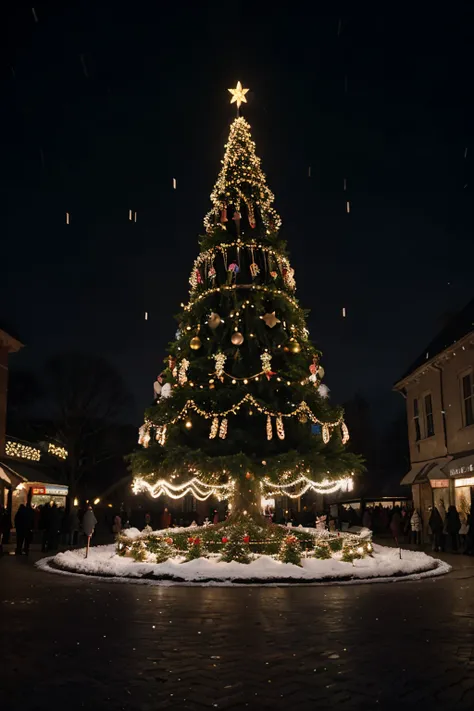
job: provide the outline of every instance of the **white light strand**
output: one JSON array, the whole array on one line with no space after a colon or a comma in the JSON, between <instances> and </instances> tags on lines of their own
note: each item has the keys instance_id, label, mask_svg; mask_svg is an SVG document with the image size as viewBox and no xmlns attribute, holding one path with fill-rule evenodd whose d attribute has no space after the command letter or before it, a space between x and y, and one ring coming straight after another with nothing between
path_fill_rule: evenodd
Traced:
<instances>
[{"instance_id":1,"label":"white light strand","mask_svg":"<svg viewBox=\"0 0 474 711\"><path fill-rule=\"evenodd\" d=\"M164 495L174 499L178 499L190 494L200 501L205 501L211 496L215 496L220 499L227 498L230 494L235 483L231 479L228 484L222 485L208 485L201 481L196 477L180 485L174 486L167 481L162 479L153 484L151 484L142 478L139 477L134 480L132 487L134 495L144 491L148 493L154 498Z\"/></svg>"}]
</instances>

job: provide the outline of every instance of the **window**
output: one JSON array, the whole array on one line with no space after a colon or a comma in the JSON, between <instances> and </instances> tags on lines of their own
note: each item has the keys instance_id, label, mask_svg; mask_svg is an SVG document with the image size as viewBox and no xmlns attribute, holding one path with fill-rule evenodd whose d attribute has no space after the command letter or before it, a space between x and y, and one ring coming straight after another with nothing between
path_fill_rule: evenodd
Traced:
<instances>
[{"instance_id":1,"label":"window","mask_svg":"<svg viewBox=\"0 0 474 711\"><path fill-rule=\"evenodd\" d=\"M413 417L415 428L415 438L418 442L421 438L420 420L419 413L419 407L418 400L416 397L413 402Z\"/></svg>"},{"instance_id":2,"label":"window","mask_svg":"<svg viewBox=\"0 0 474 711\"><path fill-rule=\"evenodd\" d=\"M462 377L462 392L463 404L464 426L468 426L474 424L474 397L473 376L472 371Z\"/></svg>"},{"instance_id":3,"label":"window","mask_svg":"<svg viewBox=\"0 0 474 711\"><path fill-rule=\"evenodd\" d=\"M426 437L430 437L434 435L434 424L431 393L424 396L425 421L426 429Z\"/></svg>"}]
</instances>

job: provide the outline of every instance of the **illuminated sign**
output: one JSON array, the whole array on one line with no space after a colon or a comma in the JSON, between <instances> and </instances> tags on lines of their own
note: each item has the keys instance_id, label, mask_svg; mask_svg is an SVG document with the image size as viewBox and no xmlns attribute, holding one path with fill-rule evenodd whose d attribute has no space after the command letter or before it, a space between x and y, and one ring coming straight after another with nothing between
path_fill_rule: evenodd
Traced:
<instances>
[{"instance_id":1,"label":"illuminated sign","mask_svg":"<svg viewBox=\"0 0 474 711\"><path fill-rule=\"evenodd\" d=\"M36 486L31 487L32 495L50 495L67 496L68 492L68 487L66 486L56 485L58 486L50 485L52 486L34 487Z\"/></svg>"},{"instance_id":2,"label":"illuminated sign","mask_svg":"<svg viewBox=\"0 0 474 711\"><path fill-rule=\"evenodd\" d=\"M440 479L436 480L430 480L431 487L434 488L448 488L449 486L449 480L447 479Z\"/></svg>"},{"instance_id":3,"label":"illuminated sign","mask_svg":"<svg viewBox=\"0 0 474 711\"><path fill-rule=\"evenodd\" d=\"M468 465L455 468L449 470L449 474L453 477L472 472L474 471L474 463L472 463Z\"/></svg>"},{"instance_id":4,"label":"illuminated sign","mask_svg":"<svg viewBox=\"0 0 474 711\"><path fill-rule=\"evenodd\" d=\"M455 486L456 488L466 486L474 486L474 477L467 477L469 478L464 478L456 479L455 482Z\"/></svg>"}]
</instances>

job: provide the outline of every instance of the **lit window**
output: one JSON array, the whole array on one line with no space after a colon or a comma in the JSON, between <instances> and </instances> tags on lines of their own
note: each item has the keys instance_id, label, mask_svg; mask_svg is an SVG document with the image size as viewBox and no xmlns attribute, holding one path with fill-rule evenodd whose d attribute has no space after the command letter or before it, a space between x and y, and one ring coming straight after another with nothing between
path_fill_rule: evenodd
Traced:
<instances>
[{"instance_id":1,"label":"lit window","mask_svg":"<svg viewBox=\"0 0 474 711\"><path fill-rule=\"evenodd\" d=\"M474 405L473 401L474 397L473 376L472 372L462 376L462 390L463 404L464 426L468 426L474 424Z\"/></svg>"},{"instance_id":2,"label":"lit window","mask_svg":"<svg viewBox=\"0 0 474 711\"><path fill-rule=\"evenodd\" d=\"M434 424L431 393L424 396L425 421L426 425L426 437L430 437L434 435Z\"/></svg>"},{"instance_id":3,"label":"lit window","mask_svg":"<svg viewBox=\"0 0 474 711\"><path fill-rule=\"evenodd\" d=\"M420 420L419 413L419 406L417 397L413 402L413 417L415 429L415 438L418 442L421 438Z\"/></svg>"}]
</instances>

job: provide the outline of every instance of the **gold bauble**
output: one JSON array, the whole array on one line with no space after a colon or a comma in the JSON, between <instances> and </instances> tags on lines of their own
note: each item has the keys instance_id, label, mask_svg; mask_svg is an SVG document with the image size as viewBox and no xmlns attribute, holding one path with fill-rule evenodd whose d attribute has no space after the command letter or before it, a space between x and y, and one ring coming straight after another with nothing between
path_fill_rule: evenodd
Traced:
<instances>
[{"instance_id":1,"label":"gold bauble","mask_svg":"<svg viewBox=\"0 0 474 711\"><path fill-rule=\"evenodd\" d=\"M294 338L290 338L287 344L285 345L284 350L285 352L289 352L293 354L298 354L301 350L301 346L298 341Z\"/></svg>"},{"instance_id":2,"label":"gold bauble","mask_svg":"<svg viewBox=\"0 0 474 711\"><path fill-rule=\"evenodd\" d=\"M239 346L243 343L244 339L243 335L239 332L236 332L232 335L231 340L233 344Z\"/></svg>"},{"instance_id":3,"label":"gold bauble","mask_svg":"<svg viewBox=\"0 0 474 711\"><path fill-rule=\"evenodd\" d=\"M202 344L200 338L197 336L196 336L192 338L190 342L190 348L193 350L198 350L201 346Z\"/></svg>"}]
</instances>

